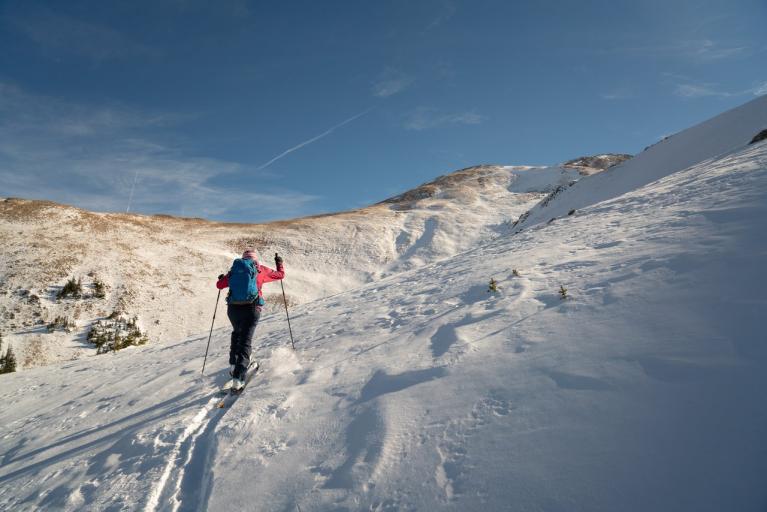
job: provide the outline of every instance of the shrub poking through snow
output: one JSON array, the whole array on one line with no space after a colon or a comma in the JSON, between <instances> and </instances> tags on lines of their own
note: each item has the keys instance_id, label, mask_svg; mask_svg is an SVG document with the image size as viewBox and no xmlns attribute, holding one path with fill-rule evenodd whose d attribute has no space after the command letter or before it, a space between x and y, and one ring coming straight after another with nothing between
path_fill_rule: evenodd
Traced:
<instances>
[{"instance_id":1,"label":"shrub poking through snow","mask_svg":"<svg viewBox=\"0 0 767 512\"><path fill-rule=\"evenodd\" d=\"M105 298L106 294L106 288L104 283L99 279L95 278L93 282L93 297L100 299Z\"/></svg>"},{"instance_id":2,"label":"shrub poking through snow","mask_svg":"<svg viewBox=\"0 0 767 512\"><path fill-rule=\"evenodd\" d=\"M767 140L767 129L764 129L754 136L752 140L748 144L752 144L765 140Z\"/></svg>"},{"instance_id":3,"label":"shrub poking through snow","mask_svg":"<svg viewBox=\"0 0 767 512\"><path fill-rule=\"evenodd\" d=\"M492 277L489 283L489 285L488 292L495 293L497 293L499 290L497 283Z\"/></svg>"},{"instance_id":4,"label":"shrub poking through snow","mask_svg":"<svg viewBox=\"0 0 767 512\"><path fill-rule=\"evenodd\" d=\"M559 294L561 299L563 300L568 298L567 289L562 285L560 285Z\"/></svg>"},{"instance_id":5,"label":"shrub poking through snow","mask_svg":"<svg viewBox=\"0 0 767 512\"><path fill-rule=\"evenodd\" d=\"M82 294L82 285L80 277L75 281L74 277L71 277L65 284L62 288L57 294L57 299L67 298L65 297L71 296L75 298L79 298Z\"/></svg>"},{"instance_id":6,"label":"shrub poking through snow","mask_svg":"<svg viewBox=\"0 0 767 512\"><path fill-rule=\"evenodd\" d=\"M575 182L573 182L568 185L560 185L554 188L540 203L540 207L543 208L547 206L552 200L567 188Z\"/></svg>"},{"instance_id":7,"label":"shrub poking through snow","mask_svg":"<svg viewBox=\"0 0 767 512\"><path fill-rule=\"evenodd\" d=\"M57 329L62 329L70 333L76 326L75 322L68 317L60 316L56 316L52 322L48 323L46 327L49 332L53 332Z\"/></svg>"},{"instance_id":8,"label":"shrub poking through snow","mask_svg":"<svg viewBox=\"0 0 767 512\"><path fill-rule=\"evenodd\" d=\"M529 211L528 211L524 213L512 224L512 227L516 227L519 224L523 222L529 217L531 212Z\"/></svg>"},{"instance_id":9,"label":"shrub poking through snow","mask_svg":"<svg viewBox=\"0 0 767 512\"><path fill-rule=\"evenodd\" d=\"M88 341L96 345L98 354L117 351L130 346L137 346L146 344L148 341L146 334L142 333L137 324L137 318L126 319L120 314L112 314L109 318L97 321L92 325L87 337Z\"/></svg>"},{"instance_id":10,"label":"shrub poking through snow","mask_svg":"<svg viewBox=\"0 0 767 512\"><path fill-rule=\"evenodd\" d=\"M520 277L520 274L517 269L512 269L512 275L515 277Z\"/></svg>"}]
</instances>

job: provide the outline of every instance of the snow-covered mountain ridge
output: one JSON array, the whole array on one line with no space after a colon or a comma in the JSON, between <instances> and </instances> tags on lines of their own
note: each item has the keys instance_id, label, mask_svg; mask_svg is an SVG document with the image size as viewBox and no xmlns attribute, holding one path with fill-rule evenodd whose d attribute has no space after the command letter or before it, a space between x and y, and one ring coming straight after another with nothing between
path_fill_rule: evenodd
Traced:
<instances>
[{"instance_id":1,"label":"snow-covered mountain ridge","mask_svg":"<svg viewBox=\"0 0 767 512\"><path fill-rule=\"evenodd\" d=\"M708 159L714 158L747 144L767 126L767 96L763 96L681 132L665 138L632 158L608 169L594 178L588 185L574 183L557 191L556 197L547 198L520 219L514 227L513 232L518 232L533 225L566 215L573 210L618 196L636 189L663 177Z\"/></svg>"},{"instance_id":2,"label":"snow-covered mountain ridge","mask_svg":"<svg viewBox=\"0 0 767 512\"><path fill-rule=\"evenodd\" d=\"M285 322L279 314L265 316L258 329L256 352L263 369L231 408L216 409L215 387L226 379L227 325L215 330L207 377L199 378L205 336L4 376L0 399L4 428L0 443L0 508L11 510L333 510L759 511L765 504L767 405L762 395L767 383L767 340L764 335L767 280L767 142L747 145L748 138L713 156L602 201L603 185L591 177L578 186L588 202L558 205L575 213L537 224L513 236L500 236L436 263L398 272L353 290L296 306L292 322L298 350L290 351ZM615 172L612 191L630 186L632 174ZM486 291L491 276L500 286L498 294Z\"/></svg>"},{"instance_id":3,"label":"snow-covered mountain ridge","mask_svg":"<svg viewBox=\"0 0 767 512\"><path fill-rule=\"evenodd\" d=\"M562 165L566 167L578 168L581 173L589 175L597 173L624 162L632 157L632 155L624 154L604 154L600 155L588 156L580 157L566 162Z\"/></svg>"},{"instance_id":4,"label":"snow-covered mountain ridge","mask_svg":"<svg viewBox=\"0 0 767 512\"><path fill-rule=\"evenodd\" d=\"M0 330L15 349L22 368L95 353L94 347L84 339L92 324L118 310L127 318L138 316L138 324L152 342L165 342L198 333L209 327L216 295L211 283L246 246L258 247L266 264L271 265L274 252L279 251L287 262L286 292L293 305L350 290L390 274L417 267L457 254L493 237L557 185L579 178L578 169L559 167L509 167L486 165L457 171L384 203L353 211L264 224L224 224L197 219L90 212L49 202L14 199L0 200L0 306ZM82 279L83 297L57 300L55 295L69 278ZM70 328L45 329L58 317L70 322ZM266 295L278 308L283 298L275 289ZM104 298L93 297L96 281L104 284Z\"/></svg>"}]
</instances>

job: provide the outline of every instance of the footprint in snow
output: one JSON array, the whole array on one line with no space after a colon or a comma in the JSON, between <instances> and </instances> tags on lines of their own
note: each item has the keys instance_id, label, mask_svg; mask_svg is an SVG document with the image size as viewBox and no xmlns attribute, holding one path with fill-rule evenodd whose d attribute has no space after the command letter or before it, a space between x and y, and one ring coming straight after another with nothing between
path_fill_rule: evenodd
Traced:
<instances>
[{"instance_id":1,"label":"footprint in snow","mask_svg":"<svg viewBox=\"0 0 767 512\"><path fill-rule=\"evenodd\" d=\"M475 404L468 416L448 422L437 445L437 452L441 461L435 469L434 477L439 487L443 489L446 500L450 501L465 492L464 486L467 474L472 466L468 460L468 455L466 447L467 439L475 434L484 426L495 420L509 415L512 409L510 402L503 398L500 391L493 391L488 395Z\"/></svg>"}]
</instances>

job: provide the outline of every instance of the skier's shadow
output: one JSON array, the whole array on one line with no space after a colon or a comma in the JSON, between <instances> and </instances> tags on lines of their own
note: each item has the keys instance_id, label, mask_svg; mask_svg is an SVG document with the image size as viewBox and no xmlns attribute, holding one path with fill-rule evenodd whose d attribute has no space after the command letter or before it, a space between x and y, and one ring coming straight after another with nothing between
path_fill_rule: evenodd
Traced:
<instances>
[{"instance_id":1,"label":"skier's shadow","mask_svg":"<svg viewBox=\"0 0 767 512\"><path fill-rule=\"evenodd\" d=\"M98 436L96 438L68 449L42 460L20 468L4 475L0 475L0 484L11 481L23 475L42 470L47 467L95 447L120 440L126 436L135 433L145 426L167 417L200 405L209 400L209 396L202 396L188 401L188 392L182 392L172 398L151 406L109 423L90 428L63 438L47 446L33 450L11 458L5 457L0 468L21 460L31 458L54 449L61 447L92 435ZM110 432L99 436L104 430L109 430L121 425L119 429Z\"/></svg>"}]
</instances>

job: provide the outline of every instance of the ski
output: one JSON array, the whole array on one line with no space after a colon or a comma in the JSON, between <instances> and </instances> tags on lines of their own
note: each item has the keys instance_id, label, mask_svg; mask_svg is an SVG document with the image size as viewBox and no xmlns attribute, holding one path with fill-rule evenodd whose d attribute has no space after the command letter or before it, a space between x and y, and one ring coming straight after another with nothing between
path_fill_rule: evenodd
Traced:
<instances>
[{"instance_id":1,"label":"ski","mask_svg":"<svg viewBox=\"0 0 767 512\"><path fill-rule=\"evenodd\" d=\"M258 362L256 363L252 371L248 371L244 382L243 387L238 390L230 390L230 394L237 396L243 393L248 384L253 377L257 372L259 368Z\"/></svg>"},{"instance_id":2,"label":"ski","mask_svg":"<svg viewBox=\"0 0 767 512\"><path fill-rule=\"evenodd\" d=\"M240 390L236 391L230 388L225 389L220 392L226 393L216 406L218 408L224 408L227 406L227 402L233 403L233 399L241 395L244 390L247 386L250 381L257 372L260 366L257 362L248 369L244 383L243 387ZM232 400L228 400L231 396Z\"/></svg>"}]
</instances>

